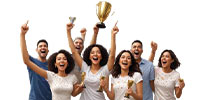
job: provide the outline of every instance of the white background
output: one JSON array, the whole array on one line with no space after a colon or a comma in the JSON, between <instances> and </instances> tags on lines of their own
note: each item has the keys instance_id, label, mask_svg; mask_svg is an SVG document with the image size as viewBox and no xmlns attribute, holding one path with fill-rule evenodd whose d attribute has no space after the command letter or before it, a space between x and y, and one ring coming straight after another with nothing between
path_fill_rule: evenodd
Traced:
<instances>
[{"instance_id":1,"label":"white background","mask_svg":"<svg viewBox=\"0 0 200 100\"><path fill-rule=\"evenodd\" d=\"M120 31L117 35L117 53L124 49L130 49L131 43L136 39L140 39L144 45L144 52L142 57L148 59L151 50L150 43L152 40L158 43L158 48L154 63L156 65L161 52L165 49L172 49L180 60L181 64L180 68L178 70L185 81L186 86L184 88L181 100L196 100L199 96L199 68L199 63L200 49L199 45L200 41L199 37L200 29L200 2L197 0L108 0L112 5L112 10L105 23L107 27L106 29L100 29L98 37L97 43L104 45L108 50L110 47L110 37L111 29L116 21L118 20L118 26ZM49 43L49 55L56 51L63 49L69 50L66 32L66 25L69 21L68 16L74 16L78 19L75 22L75 26L72 31L73 38L80 35L80 29L86 26L87 30L85 47L89 45L93 32L93 26L99 21L96 15L96 5L100 0L0 0L0 47L1 45L0 54L1 67L0 74L0 98L6 100L27 100L28 98L30 88L27 70L25 64L23 64L20 48L19 37L20 39L20 26L29 20L29 30L26 36L26 39L29 53L33 56L37 58L36 48L36 44L39 39L46 39ZM72 99L78 100L78 97ZM111 16L114 11L115 13Z\"/></svg>"}]
</instances>

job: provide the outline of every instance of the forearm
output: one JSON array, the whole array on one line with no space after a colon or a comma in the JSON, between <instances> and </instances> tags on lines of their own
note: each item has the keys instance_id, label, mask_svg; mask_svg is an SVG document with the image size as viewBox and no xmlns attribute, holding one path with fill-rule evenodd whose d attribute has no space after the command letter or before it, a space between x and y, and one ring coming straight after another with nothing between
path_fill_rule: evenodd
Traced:
<instances>
[{"instance_id":1,"label":"forearm","mask_svg":"<svg viewBox=\"0 0 200 100\"><path fill-rule=\"evenodd\" d=\"M182 89L178 88L177 87L176 96L178 98L180 98L182 94Z\"/></svg>"},{"instance_id":2,"label":"forearm","mask_svg":"<svg viewBox=\"0 0 200 100\"><path fill-rule=\"evenodd\" d=\"M131 96L136 100L142 100L143 99L142 95L136 94L137 93L132 93Z\"/></svg>"},{"instance_id":3,"label":"forearm","mask_svg":"<svg viewBox=\"0 0 200 100\"><path fill-rule=\"evenodd\" d=\"M111 39L111 45L109 57L108 64L108 68L110 72L113 68L114 63L115 59L116 47L116 35L114 34L112 34Z\"/></svg>"},{"instance_id":4,"label":"forearm","mask_svg":"<svg viewBox=\"0 0 200 100\"><path fill-rule=\"evenodd\" d=\"M107 95L110 100L114 100L114 95L110 90L109 92L108 87L105 91Z\"/></svg>"},{"instance_id":5,"label":"forearm","mask_svg":"<svg viewBox=\"0 0 200 100\"><path fill-rule=\"evenodd\" d=\"M27 49L25 38L25 35L21 33L20 36L20 43L22 56L24 62L26 65L29 59L29 55Z\"/></svg>"},{"instance_id":6,"label":"forearm","mask_svg":"<svg viewBox=\"0 0 200 100\"><path fill-rule=\"evenodd\" d=\"M149 57L149 61L153 62L154 60L155 55L155 51L151 51L151 53Z\"/></svg>"},{"instance_id":7,"label":"forearm","mask_svg":"<svg viewBox=\"0 0 200 100\"><path fill-rule=\"evenodd\" d=\"M90 45L95 44L96 44L97 38L97 33L94 33L92 39L90 43Z\"/></svg>"}]
</instances>

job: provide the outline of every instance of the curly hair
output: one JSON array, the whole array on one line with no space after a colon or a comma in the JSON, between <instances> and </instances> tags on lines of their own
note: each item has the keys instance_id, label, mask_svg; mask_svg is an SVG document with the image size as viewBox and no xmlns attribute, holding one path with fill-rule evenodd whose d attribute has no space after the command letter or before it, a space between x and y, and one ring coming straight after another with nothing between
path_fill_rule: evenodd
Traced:
<instances>
[{"instance_id":1,"label":"curly hair","mask_svg":"<svg viewBox=\"0 0 200 100\"><path fill-rule=\"evenodd\" d=\"M111 72L112 76L116 78L118 78L121 73L121 67L119 63L120 59L122 55L122 54L126 52L130 54L131 58L131 64L129 68L128 76L132 77L134 74L134 72L140 72L138 73L142 74L141 69L140 71L139 65L134 58L134 57L130 51L128 50L122 50L118 55L115 60L114 67L112 71Z\"/></svg>"},{"instance_id":2,"label":"curly hair","mask_svg":"<svg viewBox=\"0 0 200 100\"><path fill-rule=\"evenodd\" d=\"M55 67L56 59L57 55L61 53L65 55L67 59L68 63L68 65L66 69L65 70L65 71L68 75L73 69L75 65L74 61L71 55L68 51L64 50L59 50L59 51L54 53L49 57L48 62L48 69L49 71L53 71L54 73L58 73L58 69L59 68Z\"/></svg>"},{"instance_id":3,"label":"curly hair","mask_svg":"<svg viewBox=\"0 0 200 100\"><path fill-rule=\"evenodd\" d=\"M177 69L180 65L180 63L174 52L171 50L166 50L168 49L164 50L161 54L159 58L158 66L161 67L162 67L161 61L162 55L166 52L168 52L173 60L175 61L171 63L170 68L173 70Z\"/></svg>"},{"instance_id":4,"label":"curly hair","mask_svg":"<svg viewBox=\"0 0 200 100\"><path fill-rule=\"evenodd\" d=\"M100 62L100 66L103 66L107 64L108 60L108 53L106 48L105 48L101 45L97 44L93 44L93 45L88 46L85 50L83 54L83 59L87 64L89 67L92 63L90 59L90 53L93 47L98 47L101 53L102 57L101 61Z\"/></svg>"}]
</instances>

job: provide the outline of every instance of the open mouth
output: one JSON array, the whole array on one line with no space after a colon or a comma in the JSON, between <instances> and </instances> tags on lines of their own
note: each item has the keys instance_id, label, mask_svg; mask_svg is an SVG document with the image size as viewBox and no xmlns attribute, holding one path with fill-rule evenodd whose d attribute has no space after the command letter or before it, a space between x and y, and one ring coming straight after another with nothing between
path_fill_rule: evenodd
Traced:
<instances>
[{"instance_id":1,"label":"open mouth","mask_svg":"<svg viewBox=\"0 0 200 100\"><path fill-rule=\"evenodd\" d=\"M60 67L64 67L64 64L60 64Z\"/></svg>"},{"instance_id":2,"label":"open mouth","mask_svg":"<svg viewBox=\"0 0 200 100\"><path fill-rule=\"evenodd\" d=\"M92 59L97 61L99 59L96 57L92 57L94 58Z\"/></svg>"},{"instance_id":3,"label":"open mouth","mask_svg":"<svg viewBox=\"0 0 200 100\"><path fill-rule=\"evenodd\" d=\"M81 48L77 46L74 48L79 49Z\"/></svg>"},{"instance_id":4,"label":"open mouth","mask_svg":"<svg viewBox=\"0 0 200 100\"><path fill-rule=\"evenodd\" d=\"M164 61L161 63L165 64L168 62Z\"/></svg>"},{"instance_id":5,"label":"open mouth","mask_svg":"<svg viewBox=\"0 0 200 100\"><path fill-rule=\"evenodd\" d=\"M41 53L46 53L46 51L45 50L41 50Z\"/></svg>"},{"instance_id":6,"label":"open mouth","mask_svg":"<svg viewBox=\"0 0 200 100\"><path fill-rule=\"evenodd\" d=\"M139 55L139 51L135 51L134 53L135 55Z\"/></svg>"},{"instance_id":7,"label":"open mouth","mask_svg":"<svg viewBox=\"0 0 200 100\"><path fill-rule=\"evenodd\" d=\"M126 62L121 63L124 65L128 65L128 63Z\"/></svg>"}]
</instances>

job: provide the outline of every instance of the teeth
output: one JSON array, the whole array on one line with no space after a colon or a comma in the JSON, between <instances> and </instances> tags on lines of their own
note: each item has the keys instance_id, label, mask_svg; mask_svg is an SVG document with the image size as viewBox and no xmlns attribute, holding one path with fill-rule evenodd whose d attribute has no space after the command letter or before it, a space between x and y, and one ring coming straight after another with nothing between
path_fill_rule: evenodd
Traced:
<instances>
[{"instance_id":1,"label":"teeth","mask_svg":"<svg viewBox=\"0 0 200 100\"><path fill-rule=\"evenodd\" d=\"M128 63L121 63L124 65L128 65Z\"/></svg>"},{"instance_id":2,"label":"teeth","mask_svg":"<svg viewBox=\"0 0 200 100\"><path fill-rule=\"evenodd\" d=\"M137 51L133 52L137 55L139 54L139 51Z\"/></svg>"},{"instance_id":3,"label":"teeth","mask_svg":"<svg viewBox=\"0 0 200 100\"><path fill-rule=\"evenodd\" d=\"M98 58L97 57L93 57L93 60L98 60Z\"/></svg>"},{"instance_id":4,"label":"teeth","mask_svg":"<svg viewBox=\"0 0 200 100\"><path fill-rule=\"evenodd\" d=\"M76 47L76 49L80 49L80 47Z\"/></svg>"},{"instance_id":5,"label":"teeth","mask_svg":"<svg viewBox=\"0 0 200 100\"><path fill-rule=\"evenodd\" d=\"M41 53L45 53L47 51L43 50L42 49Z\"/></svg>"},{"instance_id":6,"label":"teeth","mask_svg":"<svg viewBox=\"0 0 200 100\"><path fill-rule=\"evenodd\" d=\"M60 66L64 66L64 64L60 64Z\"/></svg>"}]
</instances>

